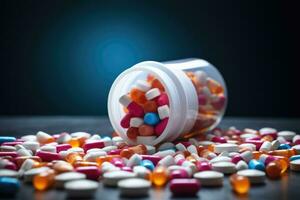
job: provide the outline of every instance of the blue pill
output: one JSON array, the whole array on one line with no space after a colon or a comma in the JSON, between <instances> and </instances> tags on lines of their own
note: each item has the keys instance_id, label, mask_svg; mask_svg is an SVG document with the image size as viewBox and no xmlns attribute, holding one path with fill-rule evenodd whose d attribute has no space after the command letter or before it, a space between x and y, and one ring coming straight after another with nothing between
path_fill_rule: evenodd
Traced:
<instances>
[{"instance_id":1,"label":"blue pill","mask_svg":"<svg viewBox=\"0 0 300 200\"><path fill-rule=\"evenodd\" d=\"M250 160L248 165L249 167L249 169L255 169L263 171L265 170L265 168L264 164L254 159L253 159L251 160Z\"/></svg>"},{"instance_id":2,"label":"blue pill","mask_svg":"<svg viewBox=\"0 0 300 200\"><path fill-rule=\"evenodd\" d=\"M144 115L144 123L150 125L154 125L158 124L160 120L158 114L151 112L147 113Z\"/></svg>"},{"instance_id":3,"label":"blue pill","mask_svg":"<svg viewBox=\"0 0 300 200\"><path fill-rule=\"evenodd\" d=\"M278 150L290 149L292 147L290 145L286 144L280 144L280 147L279 145Z\"/></svg>"},{"instance_id":4,"label":"blue pill","mask_svg":"<svg viewBox=\"0 0 300 200\"><path fill-rule=\"evenodd\" d=\"M290 161L296 160L300 159L300 155L295 155L291 157L290 156Z\"/></svg>"},{"instance_id":5,"label":"blue pill","mask_svg":"<svg viewBox=\"0 0 300 200\"><path fill-rule=\"evenodd\" d=\"M19 180L15 178L5 177L1 177L0 180L0 193L5 194L15 194L18 190L20 188L20 184Z\"/></svg>"},{"instance_id":6,"label":"blue pill","mask_svg":"<svg viewBox=\"0 0 300 200\"><path fill-rule=\"evenodd\" d=\"M148 160L143 160L142 163L143 166L148 169L152 171L153 171L155 167L152 161Z\"/></svg>"},{"instance_id":7,"label":"blue pill","mask_svg":"<svg viewBox=\"0 0 300 200\"><path fill-rule=\"evenodd\" d=\"M0 144L1 144L5 142L12 142L16 140L16 138L15 137L7 136L0 136Z\"/></svg>"}]
</instances>

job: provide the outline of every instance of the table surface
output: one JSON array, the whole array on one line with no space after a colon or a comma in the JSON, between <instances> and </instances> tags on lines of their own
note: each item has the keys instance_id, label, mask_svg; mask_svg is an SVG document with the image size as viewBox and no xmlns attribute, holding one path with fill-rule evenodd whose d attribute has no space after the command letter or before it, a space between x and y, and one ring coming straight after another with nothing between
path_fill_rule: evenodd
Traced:
<instances>
[{"instance_id":1,"label":"table surface","mask_svg":"<svg viewBox=\"0 0 300 200\"><path fill-rule=\"evenodd\" d=\"M57 116L46 117L42 116L38 117L0 117L0 135L9 135L18 137L27 134L34 134L40 130L53 134L65 131L68 132L83 131L105 135L110 135L112 131L109 120L105 117L79 117ZM289 172L278 180L269 180L268 178L264 185L252 186L248 195L237 195L231 191L231 188L229 184L228 177L225 178L223 187L213 188L202 188L196 197L173 197L167 187L163 188L152 188L148 197L140 199L148 200L153 199L157 200L170 199L199 199L203 200L220 199L240 199L244 200L249 199L297 199L300 195L300 173L293 172ZM227 117L221 122L220 127L225 128L232 126L242 129L245 128L251 128L258 129L264 127L273 127L279 130L292 130L298 133L300 132L300 119L283 119L261 118L231 118ZM36 192L31 185L24 184L16 195L15 197L6 197L0 196L0 199L16 199L57 200L69 198L63 190L58 190L54 189L43 192ZM94 199L114 200L112 199L127 199L121 196L120 198L118 189L103 187L101 182Z\"/></svg>"}]
</instances>

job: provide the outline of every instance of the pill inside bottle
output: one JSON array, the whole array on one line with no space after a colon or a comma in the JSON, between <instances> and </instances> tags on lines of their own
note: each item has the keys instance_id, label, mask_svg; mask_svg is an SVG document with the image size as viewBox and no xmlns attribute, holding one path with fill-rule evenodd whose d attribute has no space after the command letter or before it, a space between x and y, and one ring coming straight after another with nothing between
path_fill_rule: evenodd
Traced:
<instances>
[{"instance_id":1,"label":"pill inside bottle","mask_svg":"<svg viewBox=\"0 0 300 200\"><path fill-rule=\"evenodd\" d=\"M227 103L227 92L225 83L219 71L212 65L206 61L201 59L184 59L182 60L164 62L145 61L135 65L121 73L114 82L110 90L108 100L108 113L110 121L115 131L125 140L130 144L147 144L154 145L166 141L173 141L179 138L188 138L197 136L211 130L217 126L224 114Z\"/></svg>"}]
</instances>

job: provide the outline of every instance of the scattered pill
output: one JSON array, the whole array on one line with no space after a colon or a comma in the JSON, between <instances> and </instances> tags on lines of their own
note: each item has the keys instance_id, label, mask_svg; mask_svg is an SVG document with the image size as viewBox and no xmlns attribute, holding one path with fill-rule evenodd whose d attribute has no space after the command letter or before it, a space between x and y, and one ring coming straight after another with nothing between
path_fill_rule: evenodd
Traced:
<instances>
[{"instance_id":1,"label":"scattered pill","mask_svg":"<svg viewBox=\"0 0 300 200\"><path fill-rule=\"evenodd\" d=\"M222 186L223 184L223 180L224 176L223 173L222 173L215 171L201 171L203 172L198 172L194 174L194 178L198 179L200 182L202 186Z\"/></svg>"},{"instance_id":2,"label":"scattered pill","mask_svg":"<svg viewBox=\"0 0 300 200\"><path fill-rule=\"evenodd\" d=\"M250 188L250 183L249 179L245 176L242 176L240 175L235 174L230 176L230 183L232 187L233 191L239 194L244 194L248 193L248 192Z\"/></svg>"},{"instance_id":3,"label":"scattered pill","mask_svg":"<svg viewBox=\"0 0 300 200\"><path fill-rule=\"evenodd\" d=\"M198 180L196 179L172 179L170 182L170 186L169 186L171 191L174 196L196 196L197 193L200 189L200 184Z\"/></svg>"},{"instance_id":4,"label":"scattered pill","mask_svg":"<svg viewBox=\"0 0 300 200\"><path fill-rule=\"evenodd\" d=\"M121 196L128 197L139 197L148 196L148 192L151 186L151 182L148 181L144 179L136 178L131 178L123 180L122 180L118 182L118 188L120 188L120 192Z\"/></svg>"},{"instance_id":5,"label":"scattered pill","mask_svg":"<svg viewBox=\"0 0 300 200\"><path fill-rule=\"evenodd\" d=\"M18 179L9 177L0 177L0 194L6 194L15 195L19 189L20 187L20 183Z\"/></svg>"},{"instance_id":6,"label":"scattered pill","mask_svg":"<svg viewBox=\"0 0 300 200\"><path fill-rule=\"evenodd\" d=\"M290 169L293 171L300 171L300 160L298 159L296 160L294 160L290 162Z\"/></svg>"},{"instance_id":7,"label":"scattered pill","mask_svg":"<svg viewBox=\"0 0 300 200\"><path fill-rule=\"evenodd\" d=\"M103 184L107 186L114 187L116 187L119 181L122 180L131 178L135 178L136 176L136 174L132 172L122 171L112 171L110 172L104 173L103 178Z\"/></svg>"},{"instance_id":8,"label":"scattered pill","mask_svg":"<svg viewBox=\"0 0 300 200\"><path fill-rule=\"evenodd\" d=\"M0 177L4 177L17 178L18 176L18 172L14 170L6 169L0 169Z\"/></svg>"},{"instance_id":9,"label":"scattered pill","mask_svg":"<svg viewBox=\"0 0 300 200\"><path fill-rule=\"evenodd\" d=\"M226 143L222 144L215 145L214 150L215 153L220 153L225 151L228 152L238 152L238 145L234 144Z\"/></svg>"},{"instance_id":10,"label":"scattered pill","mask_svg":"<svg viewBox=\"0 0 300 200\"><path fill-rule=\"evenodd\" d=\"M245 169L247 170L242 170L237 172L238 175L244 176L249 178L251 184L259 184L264 183L266 175L265 172L259 170L253 169Z\"/></svg>"},{"instance_id":11,"label":"scattered pill","mask_svg":"<svg viewBox=\"0 0 300 200\"><path fill-rule=\"evenodd\" d=\"M82 173L74 172L66 172L55 176L55 186L58 188L63 188L64 184L69 181L80 180L85 179L86 177L86 175Z\"/></svg>"},{"instance_id":12,"label":"scattered pill","mask_svg":"<svg viewBox=\"0 0 300 200\"><path fill-rule=\"evenodd\" d=\"M226 174L231 174L236 172L236 165L234 163L228 162L216 162L218 163L213 163L212 165L212 169L219 172Z\"/></svg>"},{"instance_id":13,"label":"scattered pill","mask_svg":"<svg viewBox=\"0 0 300 200\"><path fill-rule=\"evenodd\" d=\"M89 180L74 180L72 181L66 182L64 185L64 187L67 192L68 197L73 198L88 198L92 197L95 193L98 187L98 182Z\"/></svg>"}]
</instances>

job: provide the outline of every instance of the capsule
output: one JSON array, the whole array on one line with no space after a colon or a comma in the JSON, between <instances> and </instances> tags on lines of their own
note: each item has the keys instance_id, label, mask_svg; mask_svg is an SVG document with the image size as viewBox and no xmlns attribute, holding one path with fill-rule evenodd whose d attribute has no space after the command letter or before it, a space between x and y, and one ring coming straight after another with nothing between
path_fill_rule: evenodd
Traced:
<instances>
[{"instance_id":1,"label":"capsule","mask_svg":"<svg viewBox=\"0 0 300 200\"><path fill-rule=\"evenodd\" d=\"M248 178L247 177L235 174L230 176L230 183L232 187L232 190L237 193L240 194L244 194L248 193L250 186L250 182Z\"/></svg>"},{"instance_id":2,"label":"capsule","mask_svg":"<svg viewBox=\"0 0 300 200\"><path fill-rule=\"evenodd\" d=\"M4 194L15 195L18 190L19 190L20 186L19 180L15 178L5 177L0 177L0 194Z\"/></svg>"},{"instance_id":3,"label":"capsule","mask_svg":"<svg viewBox=\"0 0 300 200\"><path fill-rule=\"evenodd\" d=\"M128 159L134 154L145 154L147 153L147 149L145 145L141 144L142 145L139 145L132 147L127 148L122 150L120 154L121 156L126 158Z\"/></svg>"},{"instance_id":4,"label":"capsule","mask_svg":"<svg viewBox=\"0 0 300 200\"><path fill-rule=\"evenodd\" d=\"M200 189L200 184L198 180L196 179L174 179L170 181L170 189L173 195L176 196L196 196L197 193Z\"/></svg>"},{"instance_id":5,"label":"capsule","mask_svg":"<svg viewBox=\"0 0 300 200\"><path fill-rule=\"evenodd\" d=\"M250 160L248 164L250 170L251 169L255 169L263 171L265 170L265 168L264 164L254 159L253 159L251 160Z\"/></svg>"},{"instance_id":6,"label":"capsule","mask_svg":"<svg viewBox=\"0 0 300 200\"><path fill-rule=\"evenodd\" d=\"M43 172L35 176L34 175L33 181L33 185L36 190L46 190L53 186L54 182L55 174L54 170L50 170Z\"/></svg>"},{"instance_id":7,"label":"capsule","mask_svg":"<svg viewBox=\"0 0 300 200\"><path fill-rule=\"evenodd\" d=\"M82 173L86 175L87 179L96 180L100 177L101 173L99 168L95 166L85 166L81 167L77 167L76 170L77 172Z\"/></svg>"},{"instance_id":8,"label":"capsule","mask_svg":"<svg viewBox=\"0 0 300 200\"><path fill-rule=\"evenodd\" d=\"M152 182L155 186L160 186L158 187L165 185L167 183L168 179L168 173L165 167L161 166L160 166L156 168L155 168L152 174L151 178Z\"/></svg>"}]
</instances>

